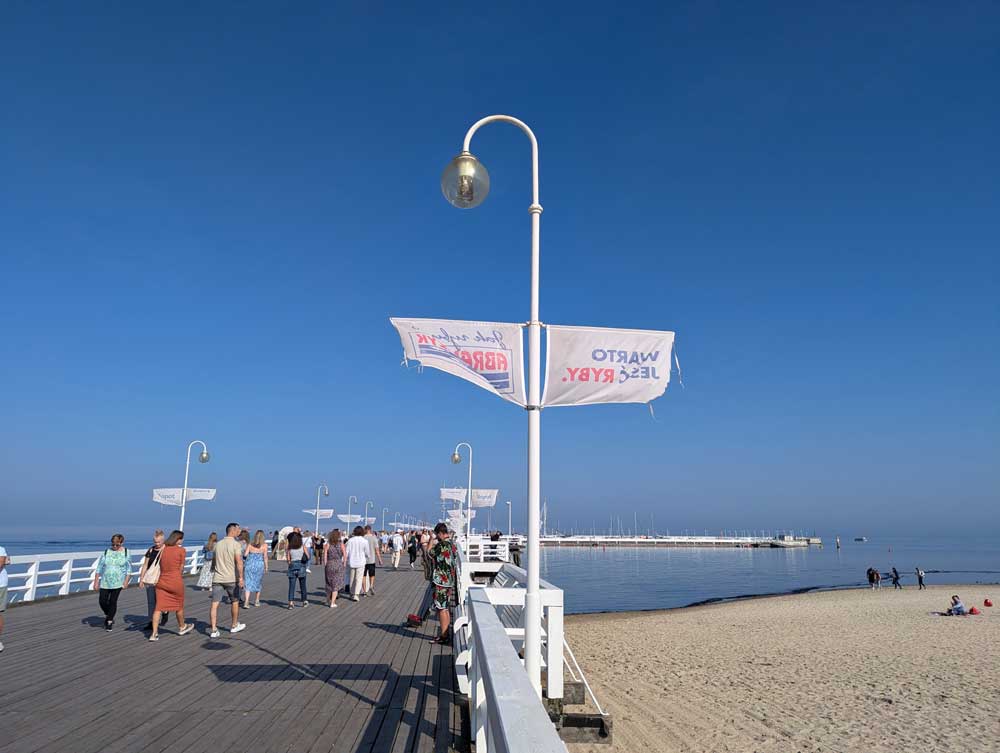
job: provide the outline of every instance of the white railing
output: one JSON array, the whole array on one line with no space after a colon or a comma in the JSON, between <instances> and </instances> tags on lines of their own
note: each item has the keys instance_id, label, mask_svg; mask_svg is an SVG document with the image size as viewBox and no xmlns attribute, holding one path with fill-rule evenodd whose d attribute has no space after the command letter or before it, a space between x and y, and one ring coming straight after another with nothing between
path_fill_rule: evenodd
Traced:
<instances>
[{"instance_id":1,"label":"white railing","mask_svg":"<svg viewBox=\"0 0 1000 753\"><path fill-rule=\"evenodd\" d=\"M510 561L509 542L503 539L493 541L486 537L473 535L467 541L463 539L461 543L465 551L466 559L471 562L499 561L504 562Z\"/></svg>"},{"instance_id":2,"label":"white railing","mask_svg":"<svg viewBox=\"0 0 1000 753\"><path fill-rule=\"evenodd\" d=\"M485 589L474 587L468 591L466 602L469 620L473 627L470 646L470 722L477 753L565 753L567 749L559 737L544 707L539 701L525 670Z\"/></svg>"},{"instance_id":3,"label":"white railing","mask_svg":"<svg viewBox=\"0 0 1000 753\"><path fill-rule=\"evenodd\" d=\"M28 555L14 555L9 560L7 569L9 580L8 591L11 603L26 602L50 596L61 596L92 589L96 565L105 550L98 551ZM184 569L185 573L196 574L203 564L202 545L188 547ZM137 553L130 550L130 559L132 583L136 581L146 549L144 548ZM27 565L25 570L18 568Z\"/></svg>"}]
</instances>

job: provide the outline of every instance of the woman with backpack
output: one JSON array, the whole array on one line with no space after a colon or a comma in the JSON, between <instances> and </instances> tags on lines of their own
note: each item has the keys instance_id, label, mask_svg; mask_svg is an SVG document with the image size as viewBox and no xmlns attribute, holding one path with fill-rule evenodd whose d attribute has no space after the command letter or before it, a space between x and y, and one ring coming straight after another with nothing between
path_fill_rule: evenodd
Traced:
<instances>
[{"instance_id":1,"label":"woman with backpack","mask_svg":"<svg viewBox=\"0 0 1000 753\"><path fill-rule=\"evenodd\" d=\"M95 569L93 589L99 591L99 605L105 616L105 631L112 631L114 619L116 615L118 599L121 591L128 586L131 574L131 568L128 551L124 546L124 536L116 533L112 536L110 549L106 549L99 559Z\"/></svg>"},{"instance_id":2,"label":"woman with backpack","mask_svg":"<svg viewBox=\"0 0 1000 753\"><path fill-rule=\"evenodd\" d=\"M158 570L159 557L164 545L164 530L156 529L153 536L153 544L146 550L138 577L138 586L145 591L147 600L148 622L143 629L151 631L153 624L153 615L156 605L155 583L151 584L147 582L146 574L155 564Z\"/></svg>"},{"instance_id":3,"label":"woman with backpack","mask_svg":"<svg viewBox=\"0 0 1000 753\"><path fill-rule=\"evenodd\" d=\"M204 546L202 551L204 562L197 582L197 586L206 591L211 590L213 577L213 569L212 567L215 547L218 540L218 536L216 532L211 532Z\"/></svg>"},{"instance_id":4,"label":"woman with backpack","mask_svg":"<svg viewBox=\"0 0 1000 753\"><path fill-rule=\"evenodd\" d=\"M308 606L306 579L307 569L310 559L309 551L303 545L303 538L301 532L293 531L287 535L286 557L288 580L288 609L294 609L293 601L296 581L298 581L302 604L302 608Z\"/></svg>"}]
</instances>

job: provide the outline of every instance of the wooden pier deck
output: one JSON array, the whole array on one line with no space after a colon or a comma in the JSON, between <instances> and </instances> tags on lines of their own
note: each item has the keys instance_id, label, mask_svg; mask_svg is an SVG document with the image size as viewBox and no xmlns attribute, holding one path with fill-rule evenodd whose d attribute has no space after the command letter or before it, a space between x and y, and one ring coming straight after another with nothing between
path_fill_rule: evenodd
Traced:
<instances>
[{"instance_id":1,"label":"wooden pier deck","mask_svg":"<svg viewBox=\"0 0 1000 753\"><path fill-rule=\"evenodd\" d=\"M438 625L434 619L415 629L402 625L408 613L421 613L430 598L421 571L378 569L376 595L355 603L340 597L336 610L324 606L322 566L311 566L309 608L286 609L287 579L283 566L271 562L272 572L265 577L260 607L240 611L247 630L213 640L208 637L209 596L187 578L187 621L196 623L195 632L179 637L174 619L154 644L141 629L147 620L145 594L134 585L122 593L114 632L105 632L95 592L8 608L4 640L7 649L0 655L0 753L115 753L258 751L262 753L378 752L437 753L467 750L468 721L461 698L456 696L451 649L430 643ZM219 628L229 628L228 604L220 604Z\"/></svg>"}]
</instances>

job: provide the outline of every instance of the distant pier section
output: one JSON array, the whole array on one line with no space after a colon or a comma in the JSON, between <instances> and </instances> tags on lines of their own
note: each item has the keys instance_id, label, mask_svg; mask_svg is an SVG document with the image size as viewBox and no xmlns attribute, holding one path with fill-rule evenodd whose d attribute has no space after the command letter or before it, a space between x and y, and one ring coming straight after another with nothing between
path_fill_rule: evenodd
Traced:
<instances>
[{"instance_id":1,"label":"distant pier section","mask_svg":"<svg viewBox=\"0 0 1000 753\"><path fill-rule=\"evenodd\" d=\"M785 534L776 536L668 536L618 536L596 535L544 536L540 540L543 547L671 547L744 548L798 548L823 545L821 538Z\"/></svg>"}]
</instances>

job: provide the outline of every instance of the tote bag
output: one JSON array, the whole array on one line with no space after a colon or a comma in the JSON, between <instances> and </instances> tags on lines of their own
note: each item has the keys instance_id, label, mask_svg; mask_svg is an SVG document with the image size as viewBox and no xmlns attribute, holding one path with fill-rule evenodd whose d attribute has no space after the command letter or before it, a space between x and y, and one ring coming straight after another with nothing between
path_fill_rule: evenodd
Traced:
<instances>
[{"instance_id":1,"label":"tote bag","mask_svg":"<svg viewBox=\"0 0 1000 753\"><path fill-rule=\"evenodd\" d=\"M157 554L156 558L151 566L148 567L142 579L142 582L147 585L155 585L158 581L161 573L160 564L160 559L162 552L162 548Z\"/></svg>"}]
</instances>

